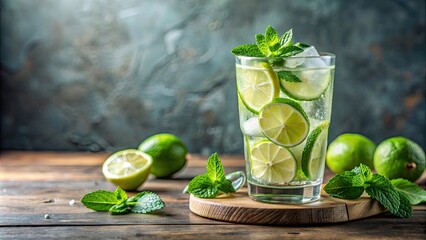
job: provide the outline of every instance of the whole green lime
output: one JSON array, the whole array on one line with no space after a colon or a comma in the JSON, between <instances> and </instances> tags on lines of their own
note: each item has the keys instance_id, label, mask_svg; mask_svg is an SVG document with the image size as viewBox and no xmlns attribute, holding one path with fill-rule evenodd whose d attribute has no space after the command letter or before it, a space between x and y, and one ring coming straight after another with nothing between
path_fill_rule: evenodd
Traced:
<instances>
[{"instance_id":1,"label":"whole green lime","mask_svg":"<svg viewBox=\"0 0 426 240\"><path fill-rule=\"evenodd\" d=\"M390 179L403 178L412 181L416 181L422 174L425 169L425 152L418 144L404 137L394 137L385 140L377 146L374 156L374 166L376 171Z\"/></svg>"},{"instance_id":2,"label":"whole green lime","mask_svg":"<svg viewBox=\"0 0 426 240\"><path fill-rule=\"evenodd\" d=\"M360 165L361 163L365 164L372 169L373 167L373 159L374 153L376 146L371 140L366 137L359 134L348 133L338 136L329 146L327 152L326 159L326 163L328 167L332 172L336 173L340 173L351 170L355 167Z\"/></svg>"},{"instance_id":3,"label":"whole green lime","mask_svg":"<svg viewBox=\"0 0 426 240\"><path fill-rule=\"evenodd\" d=\"M186 159L187 149L184 143L176 136L171 134L165 133L160 133L152 136L148 138L139 145L138 149L152 156L153 160L151 171L152 174L159 178L166 178L171 177L175 173L182 169L185 165L187 160Z\"/></svg>"}]
</instances>

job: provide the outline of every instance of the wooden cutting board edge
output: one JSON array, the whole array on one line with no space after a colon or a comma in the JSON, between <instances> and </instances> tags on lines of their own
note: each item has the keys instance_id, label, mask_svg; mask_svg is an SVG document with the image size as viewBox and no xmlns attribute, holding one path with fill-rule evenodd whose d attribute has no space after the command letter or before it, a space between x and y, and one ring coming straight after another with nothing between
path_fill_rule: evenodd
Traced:
<instances>
[{"instance_id":1,"label":"wooden cutting board edge","mask_svg":"<svg viewBox=\"0 0 426 240\"><path fill-rule=\"evenodd\" d=\"M248 197L246 189L243 189L232 195L223 195L214 199L204 199L190 196L189 205L190 211L197 215L208 218L222 221L248 224L271 225L292 225L323 224L345 222L368 217L387 211L376 201L367 196L363 196L355 200L348 200L333 198L324 193L319 201L307 204L295 205L270 204L258 202L253 200Z\"/></svg>"}]
</instances>

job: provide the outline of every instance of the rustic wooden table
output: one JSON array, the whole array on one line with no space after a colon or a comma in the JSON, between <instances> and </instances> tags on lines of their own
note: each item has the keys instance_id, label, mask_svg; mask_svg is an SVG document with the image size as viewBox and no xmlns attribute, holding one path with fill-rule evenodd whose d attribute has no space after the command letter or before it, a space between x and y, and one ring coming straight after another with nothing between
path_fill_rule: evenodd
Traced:
<instances>
[{"instance_id":1,"label":"rustic wooden table","mask_svg":"<svg viewBox=\"0 0 426 240\"><path fill-rule=\"evenodd\" d=\"M110 215L104 212L95 212L84 207L79 201L84 194L100 189L113 191L116 187L105 181L100 167L108 154L41 152L8 152L0 153L0 239L61 239L65 238L78 239L130 239L134 238L159 239L269 239L291 238L312 239L403 239L426 239L426 205L415 206L413 217L408 219L396 218L387 213L380 214L373 217L337 224L306 226L267 226L235 224L202 218L190 212L188 206L189 196L180 192L192 177L204 172L207 157L196 155L190 155L187 167L174 178L168 180L151 178L138 190L148 190L158 193L166 204L165 208L153 214ZM243 169L244 163L242 156L221 156L227 173ZM326 179L330 178L331 173L327 172ZM424 179L420 182L423 188L425 183ZM45 220L45 214L49 214L50 218ZM73 200L76 204L70 204Z\"/></svg>"}]
</instances>

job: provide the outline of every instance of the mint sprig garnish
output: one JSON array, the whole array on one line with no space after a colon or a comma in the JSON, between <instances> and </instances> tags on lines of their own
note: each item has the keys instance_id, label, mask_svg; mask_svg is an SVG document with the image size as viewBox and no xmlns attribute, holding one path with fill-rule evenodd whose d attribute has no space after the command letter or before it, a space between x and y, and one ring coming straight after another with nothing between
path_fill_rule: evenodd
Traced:
<instances>
[{"instance_id":1,"label":"mint sprig garnish","mask_svg":"<svg viewBox=\"0 0 426 240\"><path fill-rule=\"evenodd\" d=\"M230 194L236 191L232 185L232 182L225 177L224 170L223 166L219 157L217 153L213 153L209 158L206 167L207 173L202 174L197 176L191 180L188 186L188 192L192 194L197 197L204 198L214 198L223 193Z\"/></svg>"},{"instance_id":2,"label":"mint sprig garnish","mask_svg":"<svg viewBox=\"0 0 426 240\"><path fill-rule=\"evenodd\" d=\"M268 26L265 31L265 35L259 34L255 35L256 44L246 44L235 47L231 52L235 55L239 56L258 57L289 57L297 54L301 52L310 45L303 43L299 43L293 44L292 40L293 36L292 28L286 32L279 38L278 34L274 28L269 25Z\"/></svg>"},{"instance_id":3,"label":"mint sprig garnish","mask_svg":"<svg viewBox=\"0 0 426 240\"><path fill-rule=\"evenodd\" d=\"M373 174L367 165L362 164L350 171L346 171L333 177L329 181L324 187L324 191L334 197L346 199L355 199L360 197L364 192L367 192L369 196L378 201L381 205L389 210L395 216L406 218L412 216L412 205L413 205L426 201L426 191L422 189L415 184L403 179L398 179L390 181L388 178L379 174Z\"/></svg>"},{"instance_id":4,"label":"mint sprig garnish","mask_svg":"<svg viewBox=\"0 0 426 240\"><path fill-rule=\"evenodd\" d=\"M280 39L278 34L274 28L269 25L268 26L265 31L265 35L259 34L255 35L256 44L246 44L235 47L231 52L235 55L239 56L258 57L266 57L271 58L269 61L272 66L282 66L284 62L281 58L290 57L302 52L306 48L311 47L307 44L299 42L294 45L292 40L293 36L292 28L283 34ZM296 83L298 82L302 82L298 77L288 72L284 71L277 72L279 78L285 81Z\"/></svg>"},{"instance_id":5,"label":"mint sprig garnish","mask_svg":"<svg viewBox=\"0 0 426 240\"><path fill-rule=\"evenodd\" d=\"M164 208L165 204L158 195L152 192L147 191L141 192L132 197L128 199L127 195L125 191L118 186L115 192L111 192L103 190L100 190L86 194L80 201L88 208L97 211L108 211L114 214L121 214L133 212L134 213L147 213Z\"/></svg>"}]
</instances>

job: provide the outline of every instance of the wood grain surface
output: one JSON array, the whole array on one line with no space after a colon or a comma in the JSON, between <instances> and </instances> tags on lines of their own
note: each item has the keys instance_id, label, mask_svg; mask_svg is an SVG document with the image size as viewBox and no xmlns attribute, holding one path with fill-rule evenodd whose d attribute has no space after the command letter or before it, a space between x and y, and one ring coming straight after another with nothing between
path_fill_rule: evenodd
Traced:
<instances>
[{"instance_id":1,"label":"wood grain surface","mask_svg":"<svg viewBox=\"0 0 426 240\"><path fill-rule=\"evenodd\" d=\"M204 199L195 197L191 194L190 199L189 207L192 212L200 216L213 219L237 223L271 225L282 225L319 224L343 222L372 216L386 211L386 209L382 208L378 202L366 196L360 198L355 200L346 200L333 198L324 193L318 201L311 203L297 205L269 204L255 201L249 198L246 188L232 195L223 195L213 199Z\"/></svg>"},{"instance_id":2,"label":"wood grain surface","mask_svg":"<svg viewBox=\"0 0 426 240\"><path fill-rule=\"evenodd\" d=\"M145 184L140 187L138 191L148 190L158 193L167 206L163 209L151 214L141 214L113 215L102 212L95 212L84 207L79 201L84 194L101 189L113 191L116 187L105 180L101 171L101 166L108 154L61 152L17 152L9 151L0 153L0 239L199 239L236 239L240 238L253 239L400 239L426 239L426 205L414 206L413 218L403 219L394 217L388 213L384 213L353 221L321 225L304 224L295 226L272 226L237 224L200 217L189 210L189 195L180 193L193 177L204 172L207 156L190 155L186 168L171 179L157 179L151 176ZM242 156L232 156L220 155L227 173L244 169L244 161ZM333 175L326 171L325 182ZM45 219L44 214L49 214L51 219ZM425 177L419 182L424 186ZM75 204L69 205L70 200L75 200ZM126 192L132 196L138 192ZM348 215L348 219L360 217Z\"/></svg>"}]
</instances>

